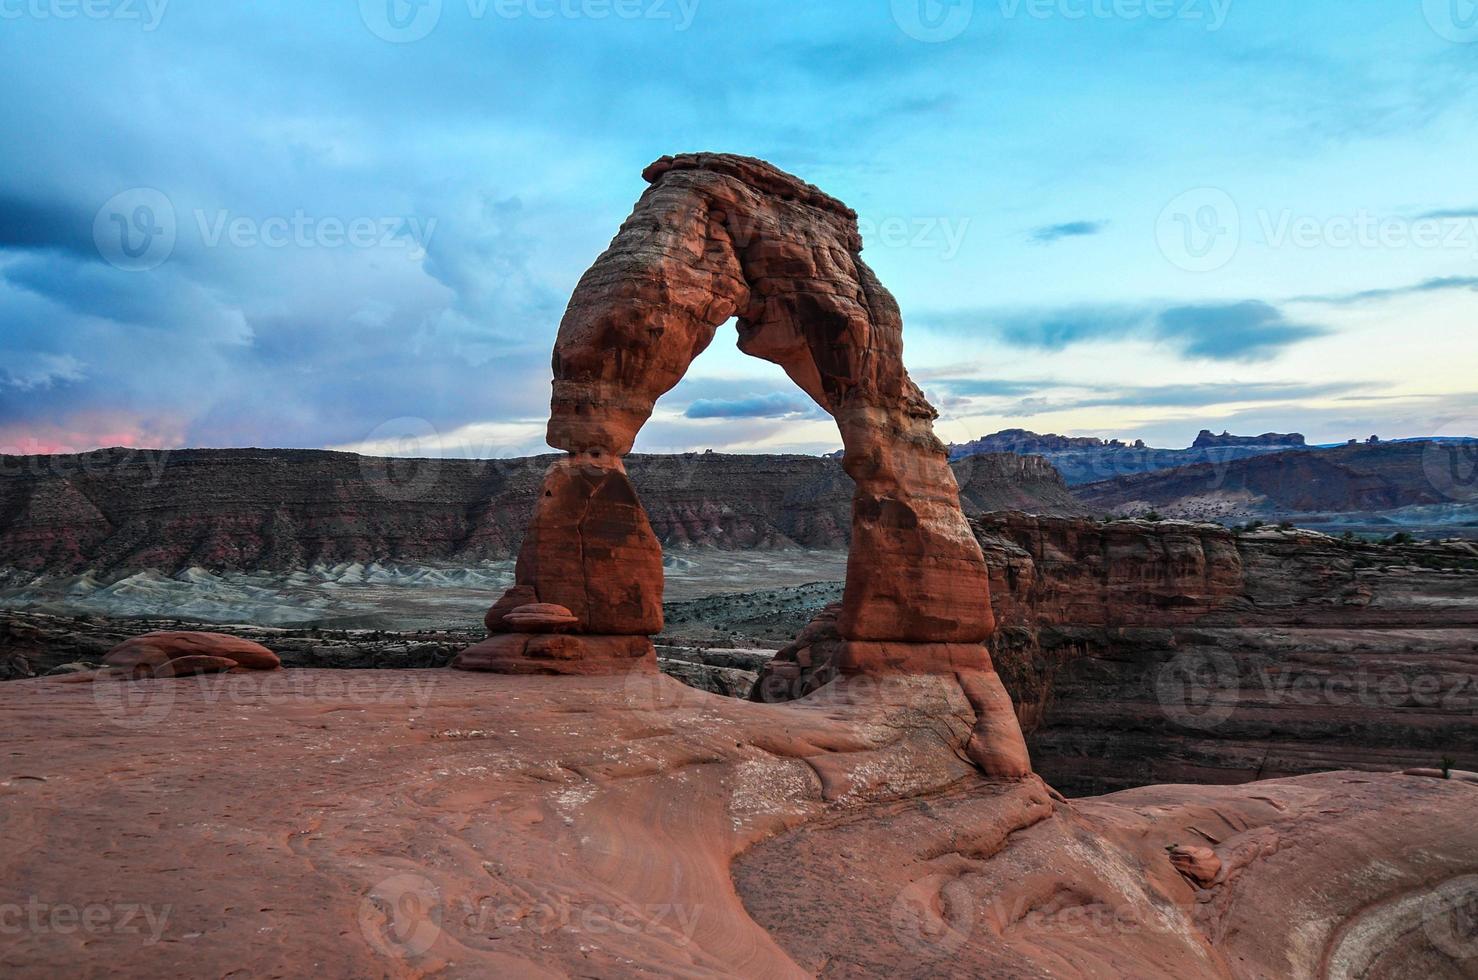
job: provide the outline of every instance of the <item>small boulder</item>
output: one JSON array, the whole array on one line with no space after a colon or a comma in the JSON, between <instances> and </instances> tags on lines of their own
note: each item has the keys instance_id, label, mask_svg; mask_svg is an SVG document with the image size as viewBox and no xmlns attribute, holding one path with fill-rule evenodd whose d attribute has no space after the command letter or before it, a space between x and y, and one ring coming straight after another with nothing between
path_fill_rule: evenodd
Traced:
<instances>
[{"instance_id":1,"label":"small boulder","mask_svg":"<svg viewBox=\"0 0 1478 980\"><path fill-rule=\"evenodd\" d=\"M519 607L538 603L539 599L534 589L526 585L515 585L507 591L487 612L484 623L488 633L496 635L513 631L505 621L505 616Z\"/></svg>"},{"instance_id":2,"label":"small boulder","mask_svg":"<svg viewBox=\"0 0 1478 980\"><path fill-rule=\"evenodd\" d=\"M224 670L274 670L281 667L280 658L270 650L254 642L223 634L204 632L158 632L131 638L109 652L103 661L107 666L132 672L136 676L174 676Z\"/></svg>"}]
</instances>

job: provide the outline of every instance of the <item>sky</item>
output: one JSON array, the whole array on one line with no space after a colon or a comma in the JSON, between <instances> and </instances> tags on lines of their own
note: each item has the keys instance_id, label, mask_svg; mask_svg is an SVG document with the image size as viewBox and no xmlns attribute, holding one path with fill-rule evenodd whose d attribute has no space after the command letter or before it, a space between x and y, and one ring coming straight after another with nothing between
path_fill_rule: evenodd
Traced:
<instances>
[{"instance_id":1,"label":"sky","mask_svg":"<svg viewBox=\"0 0 1478 980\"><path fill-rule=\"evenodd\" d=\"M568 296L645 188L639 173L661 154L708 149L763 157L857 208L868 261L902 304L907 367L940 411L939 436L958 443L1007 427L1187 446L1199 430L1302 431L1314 442L1478 433L1478 125L1478 3L1470 0L427 0L0 0L0 454L83 451L104 446L341 448L382 453L505 456L544 451L552 343ZM638 451L827 452L840 446L834 425L771 365L738 354L728 325L639 436Z\"/></svg>"}]
</instances>

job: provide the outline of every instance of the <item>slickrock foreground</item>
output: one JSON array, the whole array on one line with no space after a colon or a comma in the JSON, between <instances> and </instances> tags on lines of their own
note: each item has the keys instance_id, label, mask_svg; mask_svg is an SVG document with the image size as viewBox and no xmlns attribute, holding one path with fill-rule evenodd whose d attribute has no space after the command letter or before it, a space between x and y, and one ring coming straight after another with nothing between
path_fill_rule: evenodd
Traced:
<instances>
[{"instance_id":1,"label":"slickrock foreground","mask_svg":"<svg viewBox=\"0 0 1478 980\"><path fill-rule=\"evenodd\" d=\"M0 974L15 976L833 976L1236 977L1473 976L1478 946L1463 909L1478 881L1478 785L1413 776L1336 773L1237 787L1164 786L1065 804L1036 780L986 781L963 756L974 713L955 687L938 678L895 678L781 706L748 704L695 691L663 677L512 677L445 671L297 671L95 684L43 678L0 686L0 819L8 846L0 860ZM1222 867L1209 889L1191 882L1170 858L1176 845L1213 850Z\"/></svg>"}]
</instances>

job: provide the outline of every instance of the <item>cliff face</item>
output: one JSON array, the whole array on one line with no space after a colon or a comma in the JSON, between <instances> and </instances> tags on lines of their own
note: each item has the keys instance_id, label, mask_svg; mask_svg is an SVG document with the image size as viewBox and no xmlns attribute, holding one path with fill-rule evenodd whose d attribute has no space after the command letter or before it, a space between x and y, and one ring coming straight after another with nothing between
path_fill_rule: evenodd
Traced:
<instances>
[{"instance_id":1,"label":"cliff face","mask_svg":"<svg viewBox=\"0 0 1478 980\"><path fill-rule=\"evenodd\" d=\"M1051 784L1077 796L1160 782L1236 782L1329 769L1386 769L1435 764L1448 755L1471 768L1478 758L1472 720L1478 701L1478 550L1468 544L1388 546L1339 541L1317 534L1274 531L1241 535L1205 525L1089 522L994 515L974 522L993 573L993 602L1003 627L993 641L993 656L1015 699L1039 769Z\"/></svg>"},{"instance_id":2,"label":"cliff face","mask_svg":"<svg viewBox=\"0 0 1478 980\"><path fill-rule=\"evenodd\" d=\"M1008 510L1063 517L1085 515L1088 511L1071 493L1056 468L1047 460L1039 456L1018 456L1007 452L972 456L954 461L951 465L959 484L962 507L969 514L982 514Z\"/></svg>"},{"instance_id":3,"label":"cliff face","mask_svg":"<svg viewBox=\"0 0 1478 980\"><path fill-rule=\"evenodd\" d=\"M551 456L498 460L377 459L342 453L282 450L192 450L165 452L109 450L82 456L0 457L0 568L59 573L200 567L212 570L283 570L346 562L483 561L516 555ZM629 470L659 539L668 547L702 546L735 549L792 547L843 548L850 542L852 483L837 461L805 456L724 455L630 456ZM970 512L1011 507L1052 514L1082 513L1055 472L1045 463L1004 456L976 457L956 465Z\"/></svg>"}]
</instances>

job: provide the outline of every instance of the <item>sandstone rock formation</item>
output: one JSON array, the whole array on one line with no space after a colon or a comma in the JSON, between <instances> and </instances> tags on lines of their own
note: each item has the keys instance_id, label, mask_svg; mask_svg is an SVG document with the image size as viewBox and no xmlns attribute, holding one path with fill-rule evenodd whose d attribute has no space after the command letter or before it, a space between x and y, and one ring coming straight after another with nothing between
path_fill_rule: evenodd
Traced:
<instances>
[{"instance_id":1,"label":"sandstone rock formation","mask_svg":"<svg viewBox=\"0 0 1478 980\"><path fill-rule=\"evenodd\" d=\"M180 631L151 633L123 641L106 654L104 665L138 676L179 676L235 670L276 670L282 664L274 652L255 642L220 633Z\"/></svg>"},{"instance_id":2,"label":"sandstone rock formation","mask_svg":"<svg viewBox=\"0 0 1478 980\"><path fill-rule=\"evenodd\" d=\"M842 673L936 672L969 674L984 703L1009 706L983 645L994 629L985 561L961 510L957 483L931 426L936 414L902 365L902 319L897 303L863 261L855 212L808 184L756 159L701 153L661 159L645 171L650 186L608 249L580 281L560 327L553 358L554 388L547 441L570 455L552 465L517 567L521 594L570 608L585 635L642 636L660 631L661 550L621 464L660 397L676 385L722 324L737 316L740 350L775 363L836 420L845 446L844 468L855 484L847 584L836 630L844 640L836 665ZM458 662L463 668L496 669L504 656L524 670L526 658L545 659L553 670L573 659L503 633ZM1025 752L1018 739L1002 757L1023 773Z\"/></svg>"}]
</instances>

